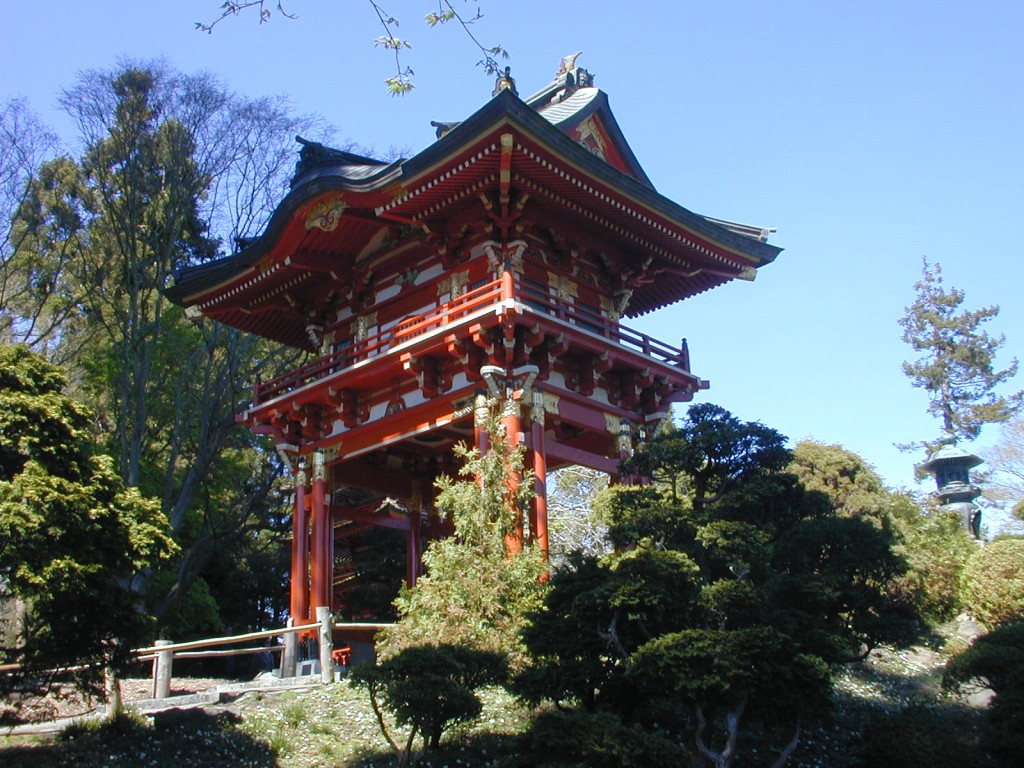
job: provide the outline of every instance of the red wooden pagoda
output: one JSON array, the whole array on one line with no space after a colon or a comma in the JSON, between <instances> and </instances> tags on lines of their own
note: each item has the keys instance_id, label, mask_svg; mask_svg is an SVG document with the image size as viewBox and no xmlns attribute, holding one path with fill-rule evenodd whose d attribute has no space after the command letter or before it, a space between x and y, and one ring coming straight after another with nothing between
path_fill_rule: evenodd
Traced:
<instances>
[{"instance_id":1,"label":"red wooden pagoda","mask_svg":"<svg viewBox=\"0 0 1024 768\"><path fill-rule=\"evenodd\" d=\"M238 417L253 430L271 436L296 475L290 609L295 620L306 619L317 606L339 607L345 574L335 574L335 550L370 525L396 528L406 533L409 582L416 582L425 541L451 532L431 511L431 493L438 473L454 473L452 446L463 440L486 450L487 435L481 427L488 408L500 409L507 439L526 448L526 463L536 474L537 498L524 534L548 549L545 479L554 468L577 464L616 475L619 460L669 413L671 403L689 400L708 384L691 372L686 344L669 344L630 329L619 320L648 313L737 278L748 279L780 251L766 242L767 231L698 216L657 193L637 161L589 73L569 60L549 86L524 101L505 72L488 103L460 124L437 124L437 141L411 159L385 163L304 141L292 186L261 236L235 255L184 271L167 294L189 311L307 351L310 361L283 377L257 385L251 405Z\"/></svg>"}]
</instances>

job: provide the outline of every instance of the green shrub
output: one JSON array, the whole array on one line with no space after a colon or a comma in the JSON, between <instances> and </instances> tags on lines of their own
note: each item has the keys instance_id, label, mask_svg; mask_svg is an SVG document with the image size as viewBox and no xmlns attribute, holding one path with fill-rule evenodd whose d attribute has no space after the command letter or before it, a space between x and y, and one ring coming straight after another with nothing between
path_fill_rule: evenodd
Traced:
<instances>
[{"instance_id":1,"label":"green shrub","mask_svg":"<svg viewBox=\"0 0 1024 768\"><path fill-rule=\"evenodd\" d=\"M960 584L966 564L977 551L977 545L966 532L958 514L936 508L925 511L907 494L895 494L889 510L898 541L894 551L907 561L908 571L894 581L890 588L896 596L918 609L923 616L933 622L947 621L955 617L962 609Z\"/></svg>"},{"instance_id":2,"label":"green shrub","mask_svg":"<svg viewBox=\"0 0 1024 768\"><path fill-rule=\"evenodd\" d=\"M484 686L503 682L507 676L507 659L500 654L452 645L410 647L374 666L367 665L355 668L351 674L352 683L367 690L381 730L402 766L415 765L426 748L437 749L443 732L452 724L472 720L480 713L482 706L474 691ZM409 728L404 747L392 734L383 716L384 709L390 712L398 726ZM417 738L422 739L422 749L417 750L414 745Z\"/></svg>"},{"instance_id":3,"label":"green shrub","mask_svg":"<svg viewBox=\"0 0 1024 768\"><path fill-rule=\"evenodd\" d=\"M974 748L966 741L950 718L942 713L923 706L911 706L894 715L889 714L875 718L869 728L861 763L862 768L971 768L977 765Z\"/></svg>"},{"instance_id":4,"label":"green shrub","mask_svg":"<svg viewBox=\"0 0 1024 768\"><path fill-rule=\"evenodd\" d=\"M514 766L537 768L685 768L693 762L685 750L665 736L622 723L617 717L606 713L589 713L582 711L556 711L541 714L534 720L526 737L526 743Z\"/></svg>"},{"instance_id":5,"label":"green shrub","mask_svg":"<svg viewBox=\"0 0 1024 768\"><path fill-rule=\"evenodd\" d=\"M967 564L962 578L962 591L965 609L987 628L991 629L1003 622L1024 618L1024 537L999 537L977 551Z\"/></svg>"},{"instance_id":6,"label":"green shrub","mask_svg":"<svg viewBox=\"0 0 1024 768\"><path fill-rule=\"evenodd\" d=\"M987 749L1007 766L1020 765L1020 759L1024 752L1024 620L1008 622L999 626L990 633L977 639L971 647L953 657L948 664L943 679L944 688L958 692L975 687L987 687L995 693L987 713L987 728L984 735L984 742Z\"/></svg>"}]
</instances>

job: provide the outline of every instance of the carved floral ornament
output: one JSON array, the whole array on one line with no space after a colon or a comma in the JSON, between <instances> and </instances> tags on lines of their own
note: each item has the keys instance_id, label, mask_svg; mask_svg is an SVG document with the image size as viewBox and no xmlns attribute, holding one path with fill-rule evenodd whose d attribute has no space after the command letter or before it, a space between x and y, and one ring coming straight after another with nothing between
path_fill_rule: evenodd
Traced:
<instances>
[{"instance_id":1,"label":"carved floral ornament","mask_svg":"<svg viewBox=\"0 0 1024 768\"><path fill-rule=\"evenodd\" d=\"M453 298L464 293L469 280L469 270L453 273L450 276L439 281L437 286L438 296L448 295Z\"/></svg>"},{"instance_id":2,"label":"carved floral ornament","mask_svg":"<svg viewBox=\"0 0 1024 768\"><path fill-rule=\"evenodd\" d=\"M559 299L566 300L578 298L578 286L573 280L563 275L559 275L552 272L548 272L548 283L550 288L554 289Z\"/></svg>"},{"instance_id":3,"label":"carved floral ornament","mask_svg":"<svg viewBox=\"0 0 1024 768\"><path fill-rule=\"evenodd\" d=\"M605 160L607 152L607 147L596 121L594 117L590 116L580 124L578 128L579 136L579 143L595 155Z\"/></svg>"},{"instance_id":4,"label":"carved floral ornament","mask_svg":"<svg viewBox=\"0 0 1024 768\"><path fill-rule=\"evenodd\" d=\"M600 298L601 308L606 317L613 322L618 322L621 316L620 312L614 300L606 296L601 296Z\"/></svg>"},{"instance_id":5,"label":"carved floral ornament","mask_svg":"<svg viewBox=\"0 0 1024 768\"><path fill-rule=\"evenodd\" d=\"M316 228L329 232L335 230L345 209L349 207L341 194L335 194L320 201L310 209L305 218L306 230Z\"/></svg>"},{"instance_id":6,"label":"carved floral ornament","mask_svg":"<svg viewBox=\"0 0 1024 768\"><path fill-rule=\"evenodd\" d=\"M359 317L356 321L354 327L354 333L356 341L362 341L366 339L369 334L370 329L377 325L377 313L373 312Z\"/></svg>"}]
</instances>

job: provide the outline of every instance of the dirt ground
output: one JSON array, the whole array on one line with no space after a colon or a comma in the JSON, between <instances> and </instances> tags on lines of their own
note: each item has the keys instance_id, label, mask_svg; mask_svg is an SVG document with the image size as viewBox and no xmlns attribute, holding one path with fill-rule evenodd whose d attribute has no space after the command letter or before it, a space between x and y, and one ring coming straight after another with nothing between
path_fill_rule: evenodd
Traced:
<instances>
[{"instance_id":1,"label":"dirt ground","mask_svg":"<svg viewBox=\"0 0 1024 768\"><path fill-rule=\"evenodd\" d=\"M8 725L43 722L88 714L103 706L104 700L86 697L67 683L55 686L46 697L30 696L18 699L14 697L0 703L0 724ZM199 693L214 689L219 685L231 683L238 681L218 678L198 678L176 677L172 680L171 696ZM148 678L128 678L120 681L123 700L126 703L153 698L153 681Z\"/></svg>"}]
</instances>

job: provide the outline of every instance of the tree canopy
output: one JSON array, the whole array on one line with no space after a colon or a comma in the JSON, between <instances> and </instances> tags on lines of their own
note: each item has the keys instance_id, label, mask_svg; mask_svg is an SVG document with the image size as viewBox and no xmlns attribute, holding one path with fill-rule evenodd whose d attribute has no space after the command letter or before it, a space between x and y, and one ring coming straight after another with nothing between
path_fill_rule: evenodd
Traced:
<instances>
[{"instance_id":1,"label":"tree canopy","mask_svg":"<svg viewBox=\"0 0 1024 768\"><path fill-rule=\"evenodd\" d=\"M968 440L976 438L984 424L1006 421L1019 411L1024 403L1024 391L1001 395L998 389L1016 375L1018 365L1016 358L1004 369L997 368L996 356L1006 341L1003 335L994 336L982 327L999 314L998 305L972 310L964 308L965 292L953 287L946 289L943 284L941 266L924 260L922 278L915 285L915 299L906 309L900 323L903 329L902 339L921 357L903 364L903 370L915 387L923 388L929 395L928 412L939 418L945 434Z\"/></svg>"},{"instance_id":2,"label":"tree canopy","mask_svg":"<svg viewBox=\"0 0 1024 768\"><path fill-rule=\"evenodd\" d=\"M508 656L513 667L522 667L525 655L520 636L528 614L540 606L544 589L541 578L545 568L541 551L531 545L516 553L509 553L505 540L523 517L533 494L529 474L522 471L522 448L509 448L494 418L488 427L493 439L485 456L460 444L455 450L465 461L458 478L440 477L434 509L454 524L455 536L430 542L422 558L427 571L412 588L405 586L396 601L400 621L379 636L379 652L386 658L406 648L445 641Z\"/></svg>"},{"instance_id":3,"label":"tree canopy","mask_svg":"<svg viewBox=\"0 0 1024 768\"><path fill-rule=\"evenodd\" d=\"M694 751L717 766L732 766L743 740L756 732L783 739L781 766L798 744L801 726L828 714L831 665L861 658L878 642L905 637L914 613L886 590L906 566L894 553L891 533L861 516L840 516L824 493L807 490L787 469L792 457L781 434L757 422L742 422L717 405L692 405L683 423L657 436L622 467L624 473L658 478L657 486L612 487L599 502L615 551L601 558L578 556L553 575L545 610L535 615L525 634L528 648L540 662L517 678L518 691L529 700L550 699L686 732Z\"/></svg>"},{"instance_id":4,"label":"tree canopy","mask_svg":"<svg viewBox=\"0 0 1024 768\"><path fill-rule=\"evenodd\" d=\"M1003 425L998 439L992 447L982 453L989 470L985 485L985 496L994 502L1007 505L1018 520L1024 521L1024 419L1018 417Z\"/></svg>"},{"instance_id":5,"label":"tree canopy","mask_svg":"<svg viewBox=\"0 0 1024 768\"><path fill-rule=\"evenodd\" d=\"M1024 621L1024 537L1000 536L974 553L968 562L962 577L962 584L964 605L968 612L989 629L1008 621Z\"/></svg>"},{"instance_id":6,"label":"tree canopy","mask_svg":"<svg viewBox=\"0 0 1024 768\"><path fill-rule=\"evenodd\" d=\"M943 687L950 691L961 692L986 687L995 693L987 711L986 748L1007 766L1018 765L1024 749L1024 621L1018 618L998 625L989 633L980 637L968 648L950 660L943 678Z\"/></svg>"},{"instance_id":7,"label":"tree canopy","mask_svg":"<svg viewBox=\"0 0 1024 768\"><path fill-rule=\"evenodd\" d=\"M248 568L249 561L270 564L285 522L276 485L281 463L257 438L234 424L233 415L257 378L296 364L296 353L218 324L192 322L161 293L177 269L216 257L261 228L286 189L294 165L294 134L319 131L317 119L293 116L282 99L243 99L209 75L179 73L161 61L123 61L108 70L82 72L59 100L80 131L81 157L59 157L44 163L28 181L15 211L6 267L9 285L19 286L18 300L6 305L7 327L18 337L72 367L76 393L95 411L96 437L123 483L157 499L181 551L172 563L135 573L134 587L165 626L187 634L210 627L210 613L240 611L225 618L232 624L262 623L253 598L235 594L238 600L211 597L211 584L229 592L235 585L277 579L271 591L281 591L284 567ZM218 553L238 564L245 580L218 574ZM190 630L185 615L206 616ZM180 601L197 600L174 616Z\"/></svg>"}]
</instances>

